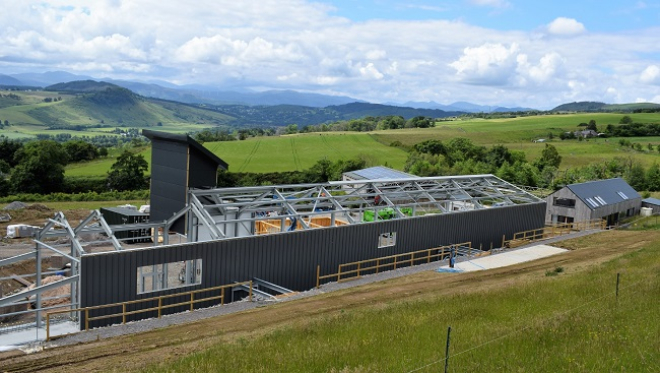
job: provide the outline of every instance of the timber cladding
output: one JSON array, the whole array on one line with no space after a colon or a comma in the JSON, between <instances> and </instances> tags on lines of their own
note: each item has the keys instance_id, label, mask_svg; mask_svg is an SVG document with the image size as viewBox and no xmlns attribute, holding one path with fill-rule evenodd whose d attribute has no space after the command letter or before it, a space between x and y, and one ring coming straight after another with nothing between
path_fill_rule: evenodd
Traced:
<instances>
[{"instance_id":1,"label":"timber cladding","mask_svg":"<svg viewBox=\"0 0 660 373\"><path fill-rule=\"evenodd\" d=\"M546 202L528 204L368 223L221 240L83 255L81 266L81 308L149 298L156 296L208 288L258 278L298 291L308 290L316 285L316 266L321 265L321 273L335 273L339 264L427 249L450 244L471 241L474 248L500 247L503 234L510 238L514 233L544 227ZM138 294L138 268L158 264L195 260L202 259L201 284L181 288ZM394 246L378 248L379 236L391 232L397 233ZM112 310L99 310L90 312L90 316L121 312L116 308ZM91 327L106 325L112 320L107 319L90 322ZM154 317L153 313L134 315L127 320ZM165 313L181 312L185 307L169 308ZM201 302L195 307L209 307L211 303ZM139 308L154 306L141 304Z\"/></svg>"}]
</instances>

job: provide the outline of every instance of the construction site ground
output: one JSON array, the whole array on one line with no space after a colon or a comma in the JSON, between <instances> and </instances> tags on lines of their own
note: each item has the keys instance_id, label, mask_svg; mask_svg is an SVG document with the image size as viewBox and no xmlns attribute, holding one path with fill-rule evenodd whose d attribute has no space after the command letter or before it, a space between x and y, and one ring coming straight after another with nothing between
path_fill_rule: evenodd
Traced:
<instances>
[{"instance_id":1,"label":"construction site ground","mask_svg":"<svg viewBox=\"0 0 660 373\"><path fill-rule=\"evenodd\" d=\"M318 318L332 315L343 310L366 309L391 302L441 296L445 294L480 292L511 286L527 281L559 266L571 271L582 271L603 262L636 250L645 245L660 239L660 231L602 231L584 238L584 232L566 240L553 239L542 243L570 250L564 253L521 264L481 271L450 274L433 271L439 264L419 266L415 274L406 268L339 284L330 285L266 306L262 302L240 311L240 305L230 314L231 305L215 308L217 317L199 319L206 310L164 317L165 322L162 326L172 325L139 333L136 331L148 329L148 325L137 326L128 334L112 337L131 325L99 329L63 339L35 352L13 351L0 354L0 371L23 372L75 372L136 371L151 365L175 359L221 342L230 343L240 339L264 334L279 328L308 323Z\"/></svg>"}]
</instances>

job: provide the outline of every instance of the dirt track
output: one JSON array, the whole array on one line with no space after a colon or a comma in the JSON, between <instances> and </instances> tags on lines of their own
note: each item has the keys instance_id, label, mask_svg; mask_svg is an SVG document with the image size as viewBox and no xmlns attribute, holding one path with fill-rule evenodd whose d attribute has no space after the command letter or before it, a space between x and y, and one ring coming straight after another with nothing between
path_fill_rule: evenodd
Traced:
<instances>
[{"instance_id":1,"label":"dirt track","mask_svg":"<svg viewBox=\"0 0 660 373\"><path fill-rule=\"evenodd\" d=\"M504 286L514 286L557 266L561 266L575 272L637 249L650 242L660 240L660 232L609 231L594 235L552 244L574 250L568 253L514 266L485 271L440 276L435 272L425 272L414 275L352 288L322 295L269 306L248 311L143 333L78 345L55 348L28 355L16 352L0 355L0 371L21 372L81 372L134 371L153 364L174 359L222 341L231 342L240 337L261 334L280 327L307 323L316 317L332 314L341 310L372 307L385 303L404 299L408 300L420 297L429 297L458 293L479 292Z\"/></svg>"}]
</instances>

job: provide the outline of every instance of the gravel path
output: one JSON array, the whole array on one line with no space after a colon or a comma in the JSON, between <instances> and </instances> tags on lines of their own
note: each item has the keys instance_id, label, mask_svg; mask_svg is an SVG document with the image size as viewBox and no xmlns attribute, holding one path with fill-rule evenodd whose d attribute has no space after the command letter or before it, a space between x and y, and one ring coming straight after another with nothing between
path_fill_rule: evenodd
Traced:
<instances>
[{"instance_id":1,"label":"gravel path","mask_svg":"<svg viewBox=\"0 0 660 373\"><path fill-rule=\"evenodd\" d=\"M367 275L357 279L340 283L333 282L322 285L319 289L314 289L276 300L257 300L250 302L246 300L234 302L226 305L170 315L165 315L159 319L150 319L132 322L125 324L98 328L64 337L51 342L43 342L34 344L23 349L25 351L35 351L47 348L89 342L123 335L139 333L159 328L188 323L208 318L235 313L266 306L273 303L286 302L367 284L405 276L416 273L434 270L447 263L446 260L383 272L377 274ZM540 244L550 244L560 241L584 236L599 232L595 230L593 231L580 232L533 243L513 249L503 250L497 250L497 253L515 250ZM469 259L458 257L457 262Z\"/></svg>"}]
</instances>

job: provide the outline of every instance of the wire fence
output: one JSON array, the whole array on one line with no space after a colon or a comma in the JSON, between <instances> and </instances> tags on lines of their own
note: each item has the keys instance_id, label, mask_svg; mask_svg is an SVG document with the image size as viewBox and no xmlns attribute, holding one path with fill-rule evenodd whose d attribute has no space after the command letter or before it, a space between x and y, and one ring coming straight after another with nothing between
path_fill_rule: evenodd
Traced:
<instances>
[{"instance_id":1,"label":"wire fence","mask_svg":"<svg viewBox=\"0 0 660 373\"><path fill-rule=\"evenodd\" d=\"M617 287L615 291L607 292L605 294L593 299L589 300L578 305L537 321L531 324L517 328L506 334L496 337L470 348L456 353L452 353L447 357L433 361L406 372L406 373L410 373L422 371L425 369L438 364L445 364L448 359L452 359L465 354L500 341L514 335L525 331L531 328L565 316L572 312L598 302L602 300L613 296L618 297L620 290L635 288L642 283L641 281L622 287L618 287L618 274L617 277ZM636 293L633 289L632 294Z\"/></svg>"}]
</instances>

